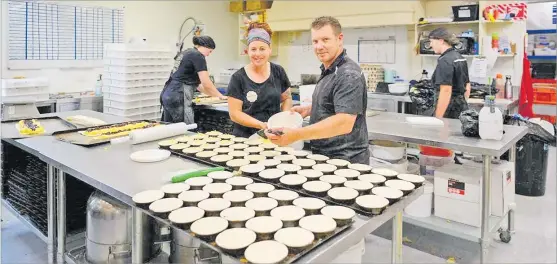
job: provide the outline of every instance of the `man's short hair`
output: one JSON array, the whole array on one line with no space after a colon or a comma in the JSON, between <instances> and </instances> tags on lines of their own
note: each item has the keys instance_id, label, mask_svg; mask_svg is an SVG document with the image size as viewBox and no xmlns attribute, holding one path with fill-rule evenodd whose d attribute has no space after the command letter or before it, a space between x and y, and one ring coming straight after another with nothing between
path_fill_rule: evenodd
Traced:
<instances>
[{"instance_id":1,"label":"man's short hair","mask_svg":"<svg viewBox=\"0 0 557 264\"><path fill-rule=\"evenodd\" d=\"M327 25L329 25L332 27L334 34L338 36L342 31L342 29L341 25L337 19L333 17L329 16L324 16L316 18L312 23L311 26L312 29L320 29Z\"/></svg>"}]
</instances>

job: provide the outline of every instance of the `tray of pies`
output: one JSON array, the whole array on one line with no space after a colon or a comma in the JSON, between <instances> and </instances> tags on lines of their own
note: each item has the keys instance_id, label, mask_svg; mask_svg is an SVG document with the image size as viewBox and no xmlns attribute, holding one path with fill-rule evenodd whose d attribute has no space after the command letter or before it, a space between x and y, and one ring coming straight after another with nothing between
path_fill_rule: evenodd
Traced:
<instances>
[{"instance_id":1,"label":"tray of pies","mask_svg":"<svg viewBox=\"0 0 557 264\"><path fill-rule=\"evenodd\" d=\"M52 116L48 117L42 117L22 119L2 120L1 123L2 138L23 138L46 135L51 135L59 131L65 131L69 130L76 129L76 126L61 118L57 116Z\"/></svg>"},{"instance_id":2,"label":"tray of pies","mask_svg":"<svg viewBox=\"0 0 557 264\"><path fill-rule=\"evenodd\" d=\"M107 143L109 143L111 139L117 138L129 135L130 132L135 130L148 128L164 124L160 122L149 120L139 120L137 121L132 121L114 124L91 127L56 132L52 134L59 140L77 145L89 147L95 146Z\"/></svg>"}]
</instances>

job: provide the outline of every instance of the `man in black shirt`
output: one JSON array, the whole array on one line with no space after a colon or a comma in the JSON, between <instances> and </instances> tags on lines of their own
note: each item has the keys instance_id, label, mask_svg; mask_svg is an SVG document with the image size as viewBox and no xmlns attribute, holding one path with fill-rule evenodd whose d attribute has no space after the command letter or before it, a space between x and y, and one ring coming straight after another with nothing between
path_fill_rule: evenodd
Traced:
<instances>
[{"instance_id":1,"label":"man in black shirt","mask_svg":"<svg viewBox=\"0 0 557 264\"><path fill-rule=\"evenodd\" d=\"M465 58L453 48L459 41L456 37L443 28L437 28L430 33L429 37L432 48L436 54L440 54L437 65L432 77L432 83L434 86L436 94L435 99L435 117L440 118L447 118L458 119L461 112L468 109L468 105L466 101L470 93L470 85L467 62Z\"/></svg>"},{"instance_id":2,"label":"man in black shirt","mask_svg":"<svg viewBox=\"0 0 557 264\"><path fill-rule=\"evenodd\" d=\"M311 148L312 152L357 163L369 164L368 134L366 120L367 96L365 78L359 65L348 57L343 46L343 35L341 31L341 26L337 19L330 17L321 17L312 22L311 33L314 50L318 58L322 62L321 69L322 73L312 97L312 105L304 107L300 106L293 107L292 111L298 112L304 117L310 115L310 125L299 129L284 129L282 135L266 134L274 143L283 146L301 140L311 140Z\"/></svg>"}]
</instances>

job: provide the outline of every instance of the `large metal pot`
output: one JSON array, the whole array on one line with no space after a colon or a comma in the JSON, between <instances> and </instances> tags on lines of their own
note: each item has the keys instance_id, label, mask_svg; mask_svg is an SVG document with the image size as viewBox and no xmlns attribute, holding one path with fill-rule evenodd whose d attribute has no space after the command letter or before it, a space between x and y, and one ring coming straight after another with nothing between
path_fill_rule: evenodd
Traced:
<instances>
[{"instance_id":1,"label":"large metal pot","mask_svg":"<svg viewBox=\"0 0 557 264\"><path fill-rule=\"evenodd\" d=\"M185 231L172 227L172 240L170 244L170 251L169 262L172 263L195 264L207 263L218 264L222 263L221 261L220 254L210 248L203 245L200 240L192 237L183 233Z\"/></svg>"},{"instance_id":2,"label":"large metal pot","mask_svg":"<svg viewBox=\"0 0 557 264\"><path fill-rule=\"evenodd\" d=\"M91 195L87 203L86 258L88 262L96 264L117 263L115 264L131 263L132 219L132 212L130 207L101 192L97 191ZM147 261L160 252L160 245L154 243L160 236L160 228L156 222L150 217L143 217L143 256L143 260Z\"/></svg>"}]
</instances>

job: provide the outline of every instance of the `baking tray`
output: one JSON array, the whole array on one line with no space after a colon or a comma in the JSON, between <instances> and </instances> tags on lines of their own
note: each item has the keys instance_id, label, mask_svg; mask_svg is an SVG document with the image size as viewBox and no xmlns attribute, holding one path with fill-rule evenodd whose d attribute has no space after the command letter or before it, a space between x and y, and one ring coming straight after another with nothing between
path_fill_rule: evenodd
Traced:
<instances>
[{"instance_id":1,"label":"baking tray","mask_svg":"<svg viewBox=\"0 0 557 264\"><path fill-rule=\"evenodd\" d=\"M97 129L110 126L143 122L155 123L164 124L164 122L155 121L151 120L138 120L134 121L124 122L114 124L104 125L92 127L73 129L72 130L60 131L51 134L56 137L58 140L70 143L76 145L87 147L91 147L109 143L112 139L95 139L91 137L87 137L82 135L78 132L90 129Z\"/></svg>"},{"instance_id":2,"label":"baking tray","mask_svg":"<svg viewBox=\"0 0 557 264\"><path fill-rule=\"evenodd\" d=\"M21 119L1 120L1 126L2 138L6 138L17 139L49 135L53 135L58 132L76 129L77 127L69 122L63 119L58 116L52 116L48 117L27 118ZM39 121L46 131L42 134L36 135L21 135L16 127L16 123L22 120L31 120L33 119Z\"/></svg>"},{"instance_id":3,"label":"baking tray","mask_svg":"<svg viewBox=\"0 0 557 264\"><path fill-rule=\"evenodd\" d=\"M316 198L324 201L328 204L332 205L336 205L350 208L354 210L358 214L369 217L373 217L375 215L370 212L360 209L355 203L350 205L343 204L332 200L327 197L323 197L312 194L302 189L297 189L284 185L280 183L271 182L261 178L247 175L241 175L246 177L251 178L255 181L263 183L267 183L272 185L278 188L293 191L304 196ZM180 151L172 150L168 148L162 148L168 150L173 154L199 163L201 163L213 167L224 167L228 171L234 171L233 168L228 167L217 164L210 161L204 160L191 155L186 154ZM401 199L405 197L403 196Z\"/></svg>"}]
</instances>

